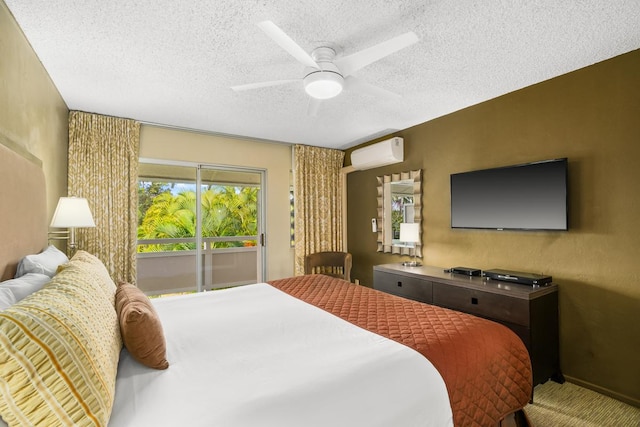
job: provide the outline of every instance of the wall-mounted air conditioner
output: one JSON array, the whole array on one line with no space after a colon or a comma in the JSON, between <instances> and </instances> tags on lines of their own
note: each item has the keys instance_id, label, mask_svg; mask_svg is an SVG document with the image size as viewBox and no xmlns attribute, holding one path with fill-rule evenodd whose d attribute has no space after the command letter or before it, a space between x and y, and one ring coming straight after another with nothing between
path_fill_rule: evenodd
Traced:
<instances>
[{"instance_id":1,"label":"wall-mounted air conditioner","mask_svg":"<svg viewBox=\"0 0 640 427\"><path fill-rule=\"evenodd\" d=\"M357 170L364 170L387 165L402 162L403 160L403 138L399 137L395 137L353 151L351 154L351 162L353 167Z\"/></svg>"}]
</instances>

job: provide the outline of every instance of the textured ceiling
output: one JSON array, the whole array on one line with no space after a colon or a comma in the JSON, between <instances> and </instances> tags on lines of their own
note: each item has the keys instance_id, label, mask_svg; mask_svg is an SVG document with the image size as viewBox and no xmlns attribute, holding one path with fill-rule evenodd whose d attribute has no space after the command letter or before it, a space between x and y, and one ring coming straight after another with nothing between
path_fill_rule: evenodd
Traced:
<instances>
[{"instance_id":1,"label":"textured ceiling","mask_svg":"<svg viewBox=\"0 0 640 427\"><path fill-rule=\"evenodd\" d=\"M50 75L70 109L137 119L146 122L231 135L343 149L423 122L594 63L640 48L640 4L639 0L407 1L379 0L188 0L116 0L102 1L64 0L4 0ZM357 78L401 95L401 97L376 97L352 89L333 99L322 102L316 117L307 116L308 99L301 82L236 93L229 86L262 81L302 78L304 67L276 44L255 24L264 20L271 20L308 52L327 43L338 51L338 55L348 55L411 30L417 34L421 41L358 71Z\"/></svg>"}]
</instances>

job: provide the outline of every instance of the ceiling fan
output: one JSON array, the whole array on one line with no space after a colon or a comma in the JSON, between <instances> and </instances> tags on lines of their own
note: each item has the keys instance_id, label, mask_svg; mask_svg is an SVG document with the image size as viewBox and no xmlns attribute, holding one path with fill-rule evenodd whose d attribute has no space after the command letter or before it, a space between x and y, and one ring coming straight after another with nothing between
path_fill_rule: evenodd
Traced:
<instances>
[{"instance_id":1,"label":"ceiling fan","mask_svg":"<svg viewBox=\"0 0 640 427\"><path fill-rule=\"evenodd\" d=\"M315 116L322 100L332 98L340 94L344 88L366 91L375 95L394 96L398 95L386 90L359 80L353 74L366 66L413 44L419 40L416 34L412 32L408 32L373 46L347 56L336 58L336 52L332 47L322 46L315 49L309 54L294 41L281 29L271 21L264 21L257 24L268 36L298 61L306 67L302 79L292 79L268 81L232 86L233 91L242 91L286 84L302 81L306 92L311 97L308 112L311 116Z\"/></svg>"}]
</instances>

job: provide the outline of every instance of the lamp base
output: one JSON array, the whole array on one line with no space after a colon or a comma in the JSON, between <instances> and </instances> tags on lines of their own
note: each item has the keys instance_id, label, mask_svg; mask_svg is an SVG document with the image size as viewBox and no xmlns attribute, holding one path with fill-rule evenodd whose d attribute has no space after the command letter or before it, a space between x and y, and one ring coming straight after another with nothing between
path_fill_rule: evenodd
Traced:
<instances>
[{"instance_id":1,"label":"lamp base","mask_svg":"<svg viewBox=\"0 0 640 427\"><path fill-rule=\"evenodd\" d=\"M403 267L404 266L413 267L418 267L422 266L422 263L415 261L408 261L406 262L402 262Z\"/></svg>"}]
</instances>

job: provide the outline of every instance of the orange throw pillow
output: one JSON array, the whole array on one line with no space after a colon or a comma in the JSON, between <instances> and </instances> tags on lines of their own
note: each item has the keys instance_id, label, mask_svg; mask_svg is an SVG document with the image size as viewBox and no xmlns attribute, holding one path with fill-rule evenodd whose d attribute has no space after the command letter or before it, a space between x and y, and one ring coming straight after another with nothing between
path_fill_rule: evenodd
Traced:
<instances>
[{"instance_id":1,"label":"orange throw pillow","mask_svg":"<svg viewBox=\"0 0 640 427\"><path fill-rule=\"evenodd\" d=\"M118 316L122 338L125 346L134 359L146 366L156 369L165 369L170 365L166 358L166 343L161 323L156 311L147 296L136 286L125 282L120 282L116 291L116 309Z\"/></svg>"}]
</instances>

